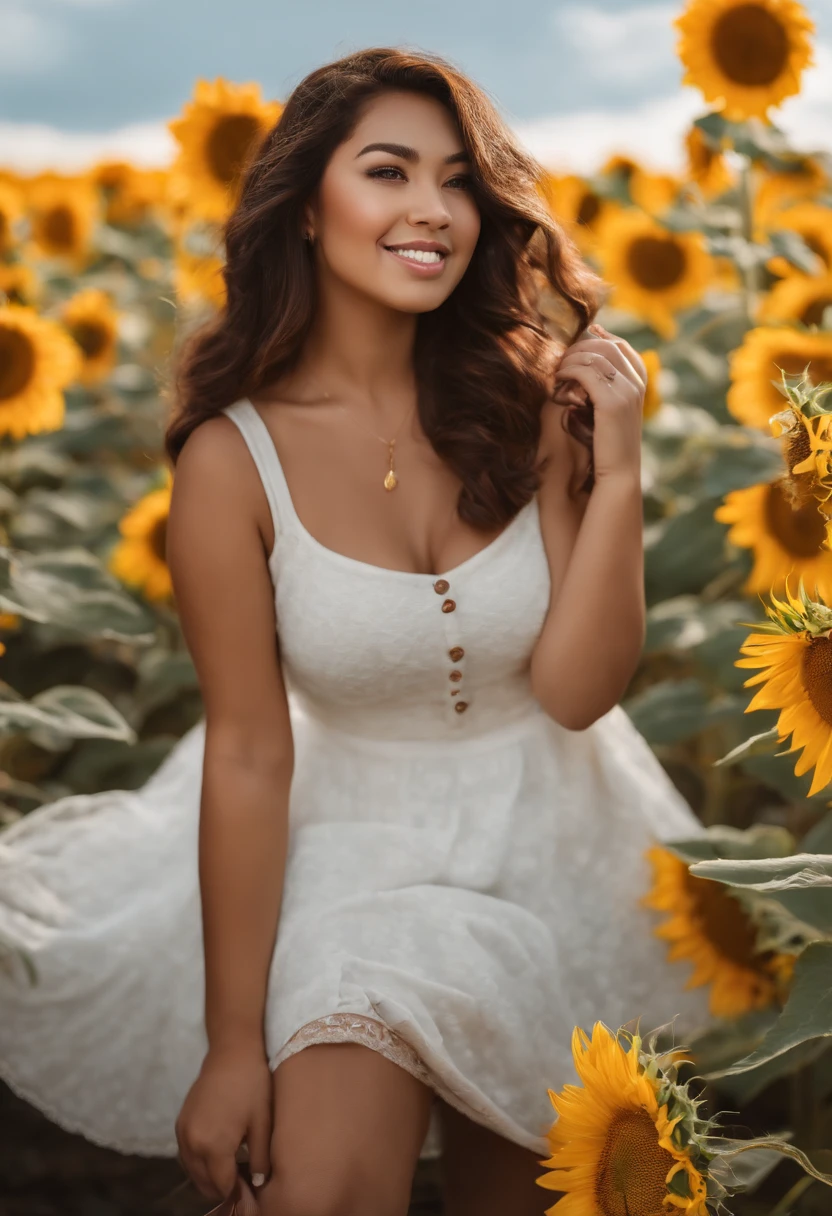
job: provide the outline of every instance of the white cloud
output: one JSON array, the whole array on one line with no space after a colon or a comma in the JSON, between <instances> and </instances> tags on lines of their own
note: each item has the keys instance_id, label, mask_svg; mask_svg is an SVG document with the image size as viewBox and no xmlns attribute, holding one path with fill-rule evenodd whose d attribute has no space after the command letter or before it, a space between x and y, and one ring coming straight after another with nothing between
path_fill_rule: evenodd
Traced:
<instances>
[{"instance_id":1,"label":"white cloud","mask_svg":"<svg viewBox=\"0 0 832 1216\"><path fill-rule=\"evenodd\" d=\"M150 167L165 165L172 159L175 143L164 123L140 123L103 133L84 133L66 132L46 125L9 123L0 123L0 166L10 167L21 173L33 173L48 169L67 172L82 171L103 158L127 159L139 165Z\"/></svg>"},{"instance_id":2,"label":"white cloud","mask_svg":"<svg viewBox=\"0 0 832 1216\"><path fill-rule=\"evenodd\" d=\"M630 154L655 171L680 171L684 162L682 136L692 120L706 112L708 107L696 89L678 86L670 94L659 94L635 105L576 110L513 125L518 137L540 161L557 171L592 174L611 153ZM164 123L139 123L102 133L74 133L43 125L0 122L0 164L25 173L51 168L70 172L83 169L106 157L124 158L148 166L168 164L176 146ZM801 93L770 113L774 121L784 129L796 151L832 150L832 42L815 43L815 66L804 73ZM71 0L75 2L102 3L106 0Z\"/></svg>"},{"instance_id":3,"label":"white cloud","mask_svg":"<svg viewBox=\"0 0 832 1216\"><path fill-rule=\"evenodd\" d=\"M0 70L5 75L26 75L52 67L62 59L66 44L64 35L54 22L50 22L41 14L16 3L0 0Z\"/></svg>"},{"instance_id":4,"label":"white cloud","mask_svg":"<svg viewBox=\"0 0 832 1216\"><path fill-rule=\"evenodd\" d=\"M802 88L800 94L784 102L780 109L772 114L775 122L792 138L792 142L801 146L829 149L832 144L832 42L816 41L814 48L815 66L805 72L802 79Z\"/></svg>"},{"instance_id":5,"label":"white cloud","mask_svg":"<svg viewBox=\"0 0 832 1216\"><path fill-rule=\"evenodd\" d=\"M544 164L557 171L588 174L596 171L603 160L613 153L630 155L652 169L674 171L682 166L682 134L691 121L704 112L701 97L694 89L685 88L628 108L581 110L560 114L515 126L516 133L529 150Z\"/></svg>"},{"instance_id":6,"label":"white cloud","mask_svg":"<svg viewBox=\"0 0 832 1216\"><path fill-rule=\"evenodd\" d=\"M631 155L650 168L672 172L681 170L684 163L683 134L692 121L709 110L698 90L683 85L667 95L660 95L632 106L567 112L514 126L522 141L541 162L560 172L593 173L608 155L615 153ZM773 123L782 128L796 151L832 150L832 43L820 42L815 43L815 66L803 73L801 93L769 113Z\"/></svg>"},{"instance_id":7,"label":"white cloud","mask_svg":"<svg viewBox=\"0 0 832 1216\"><path fill-rule=\"evenodd\" d=\"M573 56L581 63L582 75L608 82L649 84L651 78L665 77L674 64L677 33L672 23L679 12L678 5L646 5L629 8L623 12L614 12L586 5L571 4L555 11L550 17L550 26L558 42L558 54Z\"/></svg>"}]
</instances>

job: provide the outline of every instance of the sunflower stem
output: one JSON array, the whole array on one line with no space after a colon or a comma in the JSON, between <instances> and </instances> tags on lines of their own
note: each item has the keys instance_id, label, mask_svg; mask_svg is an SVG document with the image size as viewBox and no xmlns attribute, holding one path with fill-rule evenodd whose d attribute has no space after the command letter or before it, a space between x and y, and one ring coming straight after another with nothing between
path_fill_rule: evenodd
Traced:
<instances>
[{"instance_id":1,"label":"sunflower stem","mask_svg":"<svg viewBox=\"0 0 832 1216\"><path fill-rule=\"evenodd\" d=\"M815 1181L811 1176L805 1175L800 1178L794 1184L781 1198L770 1212L768 1216L786 1216L794 1210L793 1205Z\"/></svg>"},{"instance_id":2,"label":"sunflower stem","mask_svg":"<svg viewBox=\"0 0 832 1216\"><path fill-rule=\"evenodd\" d=\"M713 761L722 755L723 738L719 729L713 728L702 733L700 740L700 759L705 787L705 795L702 807L701 818L704 826L708 827L718 823L727 822L723 818L727 789L730 776L726 767L714 765ZM716 752L710 747L711 742L716 745Z\"/></svg>"},{"instance_id":3,"label":"sunflower stem","mask_svg":"<svg viewBox=\"0 0 832 1216\"><path fill-rule=\"evenodd\" d=\"M754 194L753 167L750 157L742 155L739 196L742 235L747 245L752 245L754 240ZM755 324L757 305L758 277L758 267L756 262L750 260L740 266L741 293L748 326L752 328Z\"/></svg>"}]
</instances>

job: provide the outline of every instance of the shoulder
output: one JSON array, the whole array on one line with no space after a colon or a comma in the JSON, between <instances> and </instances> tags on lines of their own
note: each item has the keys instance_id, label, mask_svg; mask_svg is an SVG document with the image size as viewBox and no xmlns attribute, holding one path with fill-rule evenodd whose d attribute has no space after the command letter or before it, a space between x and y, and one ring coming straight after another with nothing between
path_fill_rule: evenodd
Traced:
<instances>
[{"instance_id":1,"label":"shoulder","mask_svg":"<svg viewBox=\"0 0 832 1216\"><path fill-rule=\"evenodd\" d=\"M565 407L554 401L546 401L541 412L541 431L538 452L539 461L546 462L542 472L542 482L545 487L555 484L570 498L580 501L587 498L588 494L580 489L590 468L591 458L588 448L571 434L566 426Z\"/></svg>"},{"instance_id":2,"label":"shoulder","mask_svg":"<svg viewBox=\"0 0 832 1216\"><path fill-rule=\"evenodd\" d=\"M246 469L246 462L251 460L242 434L233 420L222 412L202 421L190 432L179 453L174 470L174 481L193 483L208 481L218 489L240 480L240 473Z\"/></svg>"}]
</instances>

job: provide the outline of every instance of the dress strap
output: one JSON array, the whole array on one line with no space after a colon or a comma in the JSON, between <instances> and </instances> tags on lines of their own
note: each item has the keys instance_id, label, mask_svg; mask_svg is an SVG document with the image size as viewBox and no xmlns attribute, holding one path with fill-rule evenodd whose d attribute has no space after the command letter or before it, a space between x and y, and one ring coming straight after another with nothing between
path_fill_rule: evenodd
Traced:
<instances>
[{"instance_id":1,"label":"dress strap","mask_svg":"<svg viewBox=\"0 0 832 1216\"><path fill-rule=\"evenodd\" d=\"M256 408L246 399L241 399L222 410L238 427L255 463L268 500L275 532L275 542L282 531L286 529L295 515L290 493L276 449L265 423Z\"/></svg>"}]
</instances>

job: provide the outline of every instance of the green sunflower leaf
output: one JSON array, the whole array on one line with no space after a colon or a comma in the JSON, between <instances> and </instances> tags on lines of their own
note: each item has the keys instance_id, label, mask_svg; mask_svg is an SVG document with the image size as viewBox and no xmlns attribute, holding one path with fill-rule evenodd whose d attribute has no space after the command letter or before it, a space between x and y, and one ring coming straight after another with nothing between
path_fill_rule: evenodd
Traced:
<instances>
[{"instance_id":1,"label":"green sunflower leaf","mask_svg":"<svg viewBox=\"0 0 832 1216\"><path fill-rule=\"evenodd\" d=\"M722 858L698 861L691 866L691 873L702 878L716 880L745 891L753 891L777 901L794 917L823 933L832 933L832 855L811 853L798 853L793 855L762 858Z\"/></svg>"},{"instance_id":2,"label":"green sunflower leaf","mask_svg":"<svg viewBox=\"0 0 832 1216\"><path fill-rule=\"evenodd\" d=\"M818 941L810 944L796 961L794 976L787 1002L779 1017L755 1050L728 1067L705 1075L705 1079L715 1079L756 1068L802 1043L815 1039L832 1037L832 941Z\"/></svg>"}]
</instances>

